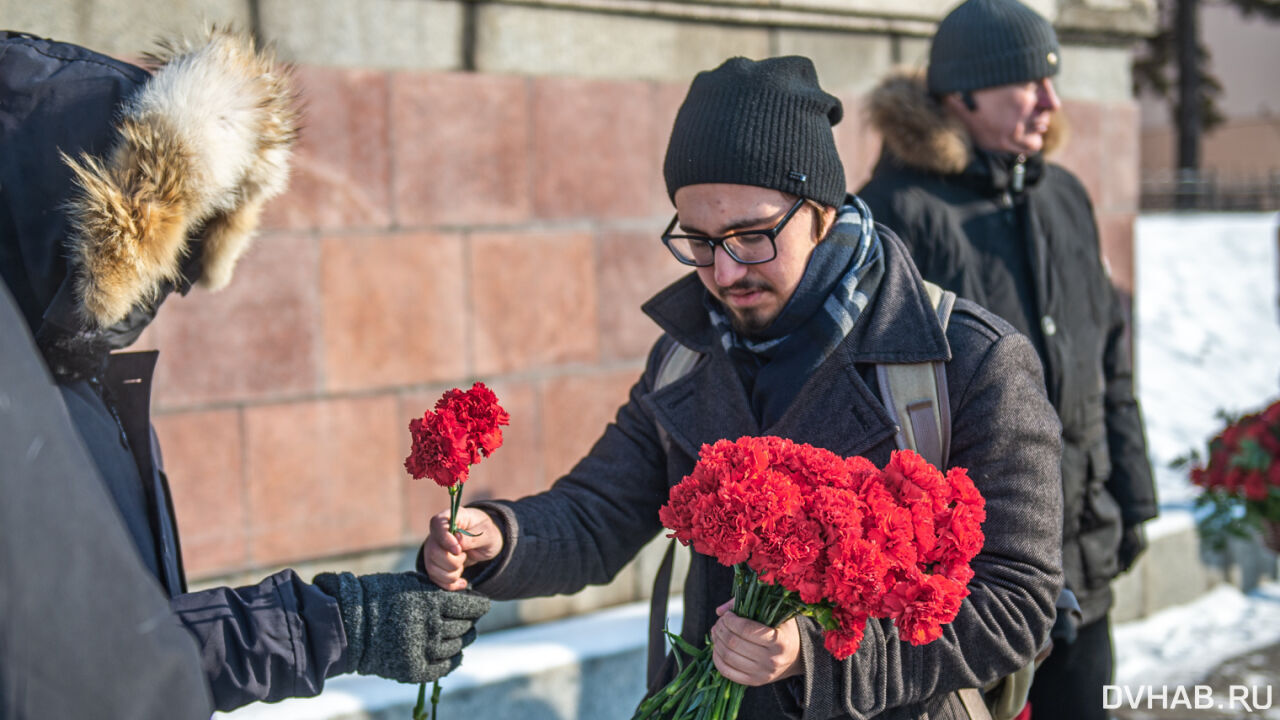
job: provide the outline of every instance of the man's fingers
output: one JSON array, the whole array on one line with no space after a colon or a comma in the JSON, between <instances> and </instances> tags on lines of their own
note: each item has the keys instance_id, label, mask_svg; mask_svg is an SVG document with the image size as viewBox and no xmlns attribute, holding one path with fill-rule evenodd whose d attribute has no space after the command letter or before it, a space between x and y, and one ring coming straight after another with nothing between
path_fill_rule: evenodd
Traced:
<instances>
[{"instance_id":1,"label":"man's fingers","mask_svg":"<svg viewBox=\"0 0 1280 720\"><path fill-rule=\"evenodd\" d=\"M455 620L446 618L442 618L439 637L449 639L456 638L460 638L473 628L473 623L465 620Z\"/></svg>"},{"instance_id":2,"label":"man's fingers","mask_svg":"<svg viewBox=\"0 0 1280 720\"><path fill-rule=\"evenodd\" d=\"M757 686L761 683L753 669L753 665L749 659L717 643L713 648L713 662L720 674L727 679L740 684L750 686Z\"/></svg>"},{"instance_id":3,"label":"man's fingers","mask_svg":"<svg viewBox=\"0 0 1280 720\"><path fill-rule=\"evenodd\" d=\"M466 587L465 581L461 578L464 568L463 555L450 555L437 547L430 547L424 559L424 565L430 580L445 590L457 590Z\"/></svg>"},{"instance_id":4,"label":"man's fingers","mask_svg":"<svg viewBox=\"0 0 1280 720\"><path fill-rule=\"evenodd\" d=\"M731 612L727 612L720 617L717 623L722 625L734 635L741 638L745 641L760 646L769 646L775 643L777 639L777 630L768 626L739 616Z\"/></svg>"},{"instance_id":5,"label":"man's fingers","mask_svg":"<svg viewBox=\"0 0 1280 720\"><path fill-rule=\"evenodd\" d=\"M449 521L447 512L442 512L432 517L430 524L430 540L446 551L452 554L461 554L463 550L457 538L452 534L448 532Z\"/></svg>"},{"instance_id":6,"label":"man's fingers","mask_svg":"<svg viewBox=\"0 0 1280 720\"><path fill-rule=\"evenodd\" d=\"M432 656L428 659L435 660L442 660L450 658L460 653L464 647L461 638L456 637L451 639L441 641L433 645L429 645L428 649Z\"/></svg>"}]
</instances>

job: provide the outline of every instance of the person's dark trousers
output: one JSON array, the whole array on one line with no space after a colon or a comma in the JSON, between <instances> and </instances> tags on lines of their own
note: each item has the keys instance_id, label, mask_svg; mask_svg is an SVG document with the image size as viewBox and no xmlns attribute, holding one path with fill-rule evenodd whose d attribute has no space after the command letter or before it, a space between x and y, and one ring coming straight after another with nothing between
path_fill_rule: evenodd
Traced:
<instances>
[{"instance_id":1,"label":"person's dark trousers","mask_svg":"<svg viewBox=\"0 0 1280 720\"><path fill-rule=\"evenodd\" d=\"M1068 644L1058 639L1049 657L1036 671L1029 697L1031 705L1031 720L1105 720L1108 715L1103 706L1103 686L1112 682L1114 660L1109 618L1105 616L1096 622L1079 628L1074 642Z\"/></svg>"}]
</instances>

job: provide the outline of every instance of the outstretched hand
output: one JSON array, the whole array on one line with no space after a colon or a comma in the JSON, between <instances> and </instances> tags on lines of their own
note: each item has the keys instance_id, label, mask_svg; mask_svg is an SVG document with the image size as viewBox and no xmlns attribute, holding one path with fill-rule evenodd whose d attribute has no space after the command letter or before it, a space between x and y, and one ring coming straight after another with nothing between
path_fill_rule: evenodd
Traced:
<instances>
[{"instance_id":1,"label":"outstretched hand","mask_svg":"<svg viewBox=\"0 0 1280 720\"><path fill-rule=\"evenodd\" d=\"M454 534L449 533L449 512L443 511L432 518L428 537L423 547L423 563L430 579L444 590L464 590L469 584L461 576L466 567L497 558L503 547L503 538L500 529L486 512L473 508L460 508L457 518L458 529L467 531Z\"/></svg>"},{"instance_id":2,"label":"outstretched hand","mask_svg":"<svg viewBox=\"0 0 1280 720\"><path fill-rule=\"evenodd\" d=\"M738 616L731 611L733 604L732 600L715 609L719 618L711 631L713 662L722 676L729 680L750 687L758 687L801 673L799 626L793 617L775 628Z\"/></svg>"}]
</instances>

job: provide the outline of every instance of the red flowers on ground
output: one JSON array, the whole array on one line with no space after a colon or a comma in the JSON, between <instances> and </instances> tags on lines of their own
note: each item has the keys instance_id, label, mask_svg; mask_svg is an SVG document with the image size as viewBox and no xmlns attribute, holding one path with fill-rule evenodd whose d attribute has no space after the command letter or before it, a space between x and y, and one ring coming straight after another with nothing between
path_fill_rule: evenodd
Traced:
<instances>
[{"instance_id":1,"label":"red flowers on ground","mask_svg":"<svg viewBox=\"0 0 1280 720\"><path fill-rule=\"evenodd\" d=\"M969 563L983 545L984 501L963 467L943 473L912 451L895 452L882 470L863 457L842 458L829 451L775 437L746 437L703 447L694 471L671 490L669 503L660 509L660 519L678 541L735 568L734 613L773 627L798 613L813 617L824 629L824 646L839 660L857 652L868 618L891 618L902 640L917 645L936 640L958 612L973 573ZM673 641L694 657L665 689L642 703L636 718L679 718L708 702L717 702L716 717L735 718L742 689L718 676L704 683L702 676L714 672L709 649L693 650Z\"/></svg>"},{"instance_id":2,"label":"red flowers on ground","mask_svg":"<svg viewBox=\"0 0 1280 720\"><path fill-rule=\"evenodd\" d=\"M1197 462L1189 474L1193 483L1205 488L1196 505L1209 511L1199 517L1199 528L1211 545L1224 548L1229 536L1247 537L1258 530L1264 530L1264 538L1273 549L1280 553L1280 401L1276 401L1262 411L1235 419L1229 419L1225 428L1209 442L1207 463L1200 467L1198 455L1191 456Z\"/></svg>"},{"instance_id":3,"label":"red flowers on ground","mask_svg":"<svg viewBox=\"0 0 1280 720\"><path fill-rule=\"evenodd\" d=\"M501 426L509 425L509 415L499 404L495 395L482 383L476 383L469 391L454 389L446 392L435 405L435 411L427 411L422 418L411 420L409 427L412 437L411 451L405 462L406 470L416 479L430 477L442 487L450 488L468 479L470 467L500 447L503 441Z\"/></svg>"}]
</instances>

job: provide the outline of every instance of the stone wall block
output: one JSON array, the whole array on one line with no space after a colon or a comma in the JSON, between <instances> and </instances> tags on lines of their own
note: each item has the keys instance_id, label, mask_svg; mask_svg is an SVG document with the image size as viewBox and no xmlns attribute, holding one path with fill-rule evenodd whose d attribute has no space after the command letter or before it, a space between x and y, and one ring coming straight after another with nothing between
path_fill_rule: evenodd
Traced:
<instances>
[{"instance_id":1,"label":"stone wall block","mask_svg":"<svg viewBox=\"0 0 1280 720\"><path fill-rule=\"evenodd\" d=\"M313 239L297 235L271 234L260 238L240 260L230 286L214 294L197 287L186 297L174 296L167 300L157 316L155 340L161 350L155 385L155 404L159 409L267 398L312 391L317 385L317 352L319 340L316 324L317 249Z\"/></svg>"},{"instance_id":2,"label":"stone wall block","mask_svg":"<svg viewBox=\"0 0 1280 720\"><path fill-rule=\"evenodd\" d=\"M694 269L678 263L659 240L660 227L651 231L629 232L606 232L596 238L597 284L600 289L599 327L601 356L603 360L643 360L661 332L657 325L641 311L641 305L660 290Z\"/></svg>"},{"instance_id":3,"label":"stone wall block","mask_svg":"<svg viewBox=\"0 0 1280 720\"><path fill-rule=\"evenodd\" d=\"M287 192L267 205L264 226L295 229L383 228L391 224L389 121L389 79L386 73L363 70L341 70L302 66L295 71L304 116Z\"/></svg>"},{"instance_id":4,"label":"stone wall block","mask_svg":"<svg viewBox=\"0 0 1280 720\"><path fill-rule=\"evenodd\" d=\"M321 274L325 387L338 392L439 381L464 375L467 367L465 334L467 324L465 263L460 236L417 233L400 233L380 235L327 237L322 240Z\"/></svg>"},{"instance_id":5,"label":"stone wall block","mask_svg":"<svg viewBox=\"0 0 1280 720\"><path fill-rule=\"evenodd\" d=\"M594 363L599 355L596 288L592 238L585 234L561 232L532 232L519 234L477 233L471 237L471 291L474 370L479 376L519 371L565 363Z\"/></svg>"},{"instance_id":6,"label":"stone wall block","mask_svg":"<svg viewBox=\"0 0 1280 720\"><path fill-rule=\"evenodd\" d=\"M1097 205L1102 189L1102 175L1105 170L1103 146L1101 141L1103 128L1103 108L1100 104L1089 101L1068 101L1063 102L1062 112L1068 131L1064 145L1050 156L1050 160L1059 163L1071 171L1080 179L1093 202Z\"/></svg>"},{"instance_id":7,"label":"stone wall block","mask_svg":"<svg viewBox=\"0 0 1280 720\"><path fill-rule=\"evenodd\" d=\"M1095 198L1095 204L1099 209L1118 212L1131 213L1138 211L1140 184L1140 144L1139 140L1140 122L1138 107L1134 101L1106 104L1102 125L1102 135L1096 140L1103 148L1103 169L1099 197Z\"/></svg>"},{"instance_id":8,"label":"stone wall block","mask_svg":"<svg viewBox=\"0 0 1280 720\"><path fill-rule=\"evenodd\" d=\"M609 218L643 217L649 215L654 185L661 185L661 149L655 146L653 90L649 84L640 82L586 80L574 78L538 78L533 81L533 152L532 161L535 212L539 217L556 219L584 217Z\"/></svg>"},{"instance_id":9,"label":"stone wall block","mask_svg":"<svg viewBox=\"0 0 1280 720\"><path fill-rule=\"evenodd\" d=\"M245 427L252 561L260 565L387 547L399 542L402 536L402 457L397 446L397 405L393 395L251 407L245 410Z\"/></svg>"},{"instance_id":10,"label":"stone wall block","mask_svg":"<svg viewBox=\"0 0 1280 720\"><path fill-rule=\"evenodd\" d=\"M462 27L462 3L457 0L433 0L429 2L397 0L310 0L303 2L288 0L257 0L258 16L263 35L277 44L282 55L293 62L335 66L393 69L458 69L461 65Z\"/></svg>"},{"instance_id":11,"label":"stone wall block","mask_svg":"<svg viewBox=\"0 0 1280 720\"><path fill-rule=\"evenodd\" d=\"M587 453L604 432L608 424L614 421L619 407L627 401L630 388L639 378L643 368L637 368L589 374L567 375L546 380L542 388L543 435L542 440L546 469L552 481L566 473Z\"/></svg>"},{"instance_id":12,"label":"stone wall block","mask_svg":"<svg viewBox=\"0 0 1280 720\"><path fill-rule=\"evenodd\" d=\"M809 29L780 29L776 35L776 55L802 55L813 60L822 87L830 93L850 94L867 92L887 73L893 63L892 39L887 35L860 34Z\"/></svg>"},{"instance_id":13,"label":"stone wall block","mask_svg":"<svg viewBox=\"0 0 1280 720\"><path fill-rule=\"evenodd\" d=\"M879 156L881 147L881 139L878 133L870 124L864 96L855 95L850 92L839 95L844 107L844 116L840 123L833 127L837 150L844 166L848 191L855 192L868 182Z\"/></svg>"},{"instance_id":14,"label":"stone wall block","mask_svg":"<svg viewBox=\"0 0 1280 720\"><path fill-rule=\"evenodd\" d=\"M525 78L487 74L399 73L392 78L393 193L397 223L408 228L470 224L486 226L521 222L529 217L531 208L529 152L530 134L529 81Z\"/></svg>"},{"instance_id":15,"label":"stone wall block","mask_svg":"<svg viewBox=\"0 0 1280 720\"><path fill-rule=\"evenodd\" d=\"M241 435L241 414L239 410L215 410L209 411L158 415L154 423L163 452L181 538L186 575L196 578L239 569L248 562L246 486L243 468L243 439Z\"/></svg>"},{"instance_id":16,"label":"stone wall block","mask_svg":"<svg viewBox=\"0 0 1280 720\"><path fill-rule=\"evenodd\" d=\"M484 3L477 6L476 35L476 68L484 73L513 73L657 80L688 83L698 71L712 68L736 54L757 58L771 55L769 29L763 26L731 25L691 22L673 22L668 19L543 7Z\"/></svg>"}]
</instances>

